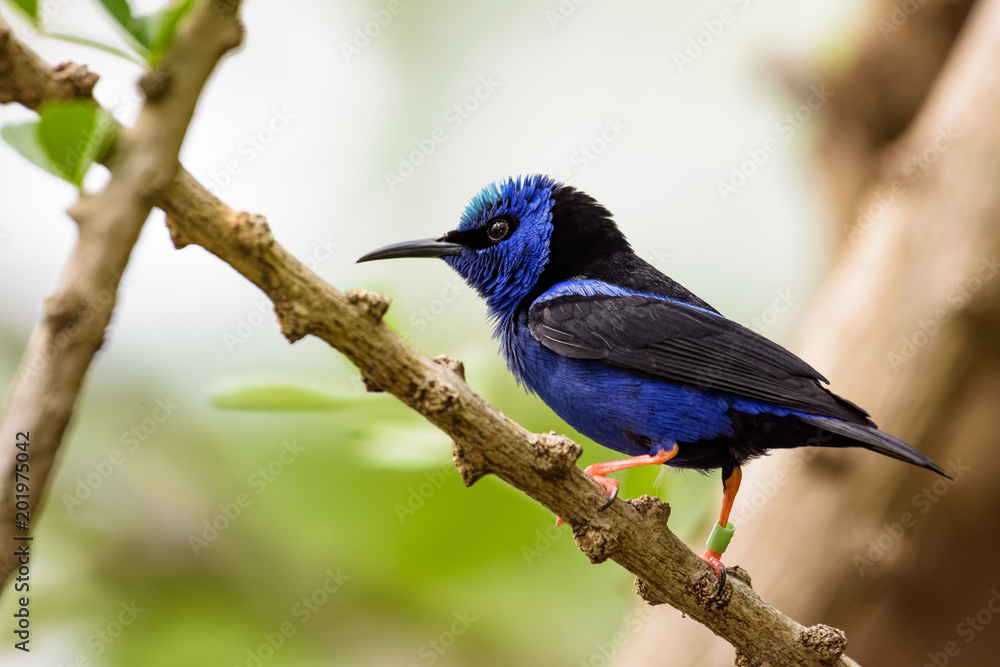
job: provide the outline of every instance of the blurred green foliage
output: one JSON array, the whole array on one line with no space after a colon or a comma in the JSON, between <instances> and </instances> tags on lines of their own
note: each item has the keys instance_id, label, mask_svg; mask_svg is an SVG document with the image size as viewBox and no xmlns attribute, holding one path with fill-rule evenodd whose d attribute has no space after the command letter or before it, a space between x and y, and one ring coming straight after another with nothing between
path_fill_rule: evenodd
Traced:
<instances>
[{"instance_id":1,"label":"blurred green foliage","mask_svg":"<svg viewBox=\"0 0 1000 667\"><path fill-rule=\"evenodd\" d=\"M37 120L7 125L0 129L0 136L27 160L58 177L80 187L89 169L96 161L101 160L112 144L117 133L117 127L109 115L92 102L84 100L46 102L41 106Z\"/></svg>"},{"instance_id":2,"label":"blurred green foliage","mask_svg":"<svg viewBox=\"0 0 1000 667\"><path fill-rule=\"evenodd\" d=\"M190 11L194 4L194 0L183 0L168 3L159 11L146 15L135 15L127 0L97 0L107 12L135 52L155 68L173 41L180 20Z\"/></svg>"},{"instance_id":3,"label":"blurred green foliage","mask_svg":"<svg viewBox=\"0 0 1000 667\"><path fill-rule=\"evenodd\" d=\"M334 413L265 413L216 411L191 398L169 397L137 401L135 397L153 395L151 387L111 393L95 387L88 395L61 462L36 539L35 638L39 645L51 644L54 630L64 628L75 654L103 665L173 665L532 664L577 665L619 630L625 613L636 604L630 575L612 563L594 566L574 547L570 529L554 527L554 516L519 492L489 476L466 490L451 464L449 439L393 398L385 395L341 395ZM689 474L668 480L667 491L687 540L707 526L717 480ZM501 376L488 382L507 395L507 410L521 423L536 430L565 429L546 407ZM623 476L623 498L652 491L657 471L638 470ZM617 456L572 434L586 444L583 464ZM419 450L412 456L385 456L404 449Z\"/></svg>"}]
</instances>

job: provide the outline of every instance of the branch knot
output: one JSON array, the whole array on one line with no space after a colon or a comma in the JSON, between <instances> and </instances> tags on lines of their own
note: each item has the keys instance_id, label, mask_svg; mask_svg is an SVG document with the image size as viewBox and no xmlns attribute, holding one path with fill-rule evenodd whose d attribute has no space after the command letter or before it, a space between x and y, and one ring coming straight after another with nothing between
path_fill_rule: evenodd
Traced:
<instances>
[{"instance_id":1,"label":"branch knot","mask_svg":"<svg viewBox=\"0 0 1000 667\"><path fill-rule=\"evenodd\" d=\"M631 505L642 515L650 519L652 523L666 528L671 511L670 505L655 497L648 495L644 495L638 498L624 500Z\"/></svg>"},{"instance_id":2,"label":"branch knot","mask_svg":"<svg viewBox=\"0 0 1000 667\"><path fill-rule=\"evenodd\" d=\"M358 288L349 290L344 293L347 302L351 305L359 308L374 321L381 320L388 308L391 302L389 298L379 293Z\"/></svg>"},{"instance_id":3,"label":"branch knot","mask_svg":"<svg viewBox=\"0 0 1000 667\"><path fill-rule=\"evenodd\" d=\"M535 469L544 477L552 477L563 473L573 467L576 461L582 454L582 447L565 436L552 432L545 434L532 434L529 441L534 457L532 462Z\"/></svg>"},{"instance_id":4,"label":"branch knot","mask_svg":"<svg viewBox=\"0 0 1000 667\"><path fill-rule=\"evenodd\" d=\"M53 69L54 77L56 81L64 82L73 88L73 97L87 98L92 96L93 89L99 79L99 75L88 70L87 66L68 61L56 65Z\"/></svg>"},{"instance_id":5,"label":"branch knot","mask_svg":"<svg viewBox=\"0 0 1000 667\"><path fill-rule=\"evenodd\" d=\"M470 486L489 472L485 458L479 450L479 445L468 446L462 441L455 439L452 447L453 463L458 471L465 486Z\"/></svg>"},{"instance_id":6,"label":"branch knot","mask_svg":"<svg viewBox=\"0 0 1000 667\"><path fill-rule=\"evenodd\" d=\"M73 336L83 316L89 310L89 305L85 296L75 291L64 291L54 295L47 300L45 312L45 319L51 329L52 334L54 338L64 335Z\"/></svg>"},{"instance_id":7,"label":"branch knot","mask_svg":"<svg viewBox=\"0 0 1000 667\"><path fill-rule=\"evenodd\" d=\"M458 391L448 383L440 381L434 378L425 378L417 384L414 396L414 408L423 414L433 414L457 409L460 404Z\"/></svg>"},{"instance_id":8,"label":"branch knot","mask_svg":"<svg viewBox=\"0 0 1000 667\"><path fill-rule=\"evenodd\" d=\"M618 537L607 524L601 525L589 523L573 524L574 540L576 545L589 559L594 564L601 563L612 557L619 547L619 541Z\"/></svg>"},{"instance_id":9,"label":"branch knot","mask_svg":"<svg viewBox=\"0 0 1000 667\"><path fill-rule=\"evenodd\" d=\"M172 77L169 71L157 69L149 72L142 76L139 82L139 87L145 98L148 102L155 103L166 97L169 92L172 81Z\"/></svg>"},{"instance_id":10,"label":"branch knot","mask_svg":"<svg viewBox=\"0 0 1000 667\"><path fill-rule=\"evenodd\" d=\"M846 649L847 643L846 635L842 630L822 624L818 624L805 629L802 633L802 641L803 645L817 654L823 664L832 664L838 660Z\"/></svg>"},{"instance_id":11,"label":"branch knot","mask_svg":"<svg viewBox=\"0 0 1000 667\"><path fill-rule=\"evenodd\" d=\"M433 358L432 361L450 370L460 377L465 382L465 370L463 362L449 356L442 354Z\"/></svg>"},{"instance_id":12,"label":"branch knot","mask_svg":"<svg viewBox=\"0 0 1000 667\"><path fill-rule=\"evenodd\" d=\"M273 300L274 310L282 333L291 344L295 342L312 332L314 324L311 314L305 306L296 300Z\"/></svg>"},{"instance_id":13,"label":"branch knot","mask_svg":"<svg viewBox=\"0 0 1000 667\"><path fill-rule=\"evenodd\" d=\"M648 605L655 606L665 604L669 602L656 587L650 584L645 580L637 576L634 582L637 593Z\"/></svg>"},{"instance_id":14,"label":"branch knot","mask_svg":"<svg viewBox=\"0 0 1000 667\"><path fill-rule=\"evenodd\" d=\"M728 606L733 594L733 584L729 583L719 592L719 579L711 568L707 564L697 569L686 589L689 594L693 596L698 604L707 611L722 611Z\"/></svg>"},{"instance_id":15,"label":"branch knot","mask_svg":"<svg viewBox=\"0 0 1000 667\"><path fill-rule=\"evenodd\" d=\"M258 251L266 248L274 244L274 239L264 216L241 211L237 213L229 220L229 227L233 241L243 249L249 251Z\"/></svg>"}]
</instances>

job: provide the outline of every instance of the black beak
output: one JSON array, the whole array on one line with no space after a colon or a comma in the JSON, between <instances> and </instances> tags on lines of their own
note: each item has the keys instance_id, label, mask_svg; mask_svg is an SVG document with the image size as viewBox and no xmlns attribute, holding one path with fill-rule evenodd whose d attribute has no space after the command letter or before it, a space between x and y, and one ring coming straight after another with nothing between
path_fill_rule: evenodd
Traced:
<instances>
[{"instance_id":1,"label":"black beak","mask_svg":"<svg viewBox=\"0 0 1000 667\"><path fill-rule=\"evenodd\" d=\"M412 257L421 258L441 257L458 254L468 248L460 244L444 241L445 236L437 239L426 239L404 242L386 246L368 253L358 259L357 263L383 259Z\"/></svg>"}]
</instances>

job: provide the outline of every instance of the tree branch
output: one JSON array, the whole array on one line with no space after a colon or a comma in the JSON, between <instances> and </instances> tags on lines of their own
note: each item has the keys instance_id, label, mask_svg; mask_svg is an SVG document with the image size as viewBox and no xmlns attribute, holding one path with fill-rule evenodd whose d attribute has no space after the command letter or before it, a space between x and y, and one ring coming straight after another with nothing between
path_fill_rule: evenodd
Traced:
<instances>
[{"instance_id":1,"label":"tree branch","mask_svg":"<svg viewBox=\"0 0 1000 667\"><path fill-rule=\"evenodd\" d=\"M43 101L57 99L90 98L99 76L88 71L86 67L70 63L65 63L52 67L14 35L8 24L0 18L0 104L17 102L35 111Z\"/></svg>"},{"instance_id":2,"label":"tree branch","mask_svg":"<svg viewBox=\"0 0 1000 667\"><path fill-rule=\"evenodd\" d=\"M342 293L322 280L275 241L263 217L230 209L180 167L163 191L148 191L154 204L167 212L167 224L177 248L196 243L213 253L259 287L272 301L283 333L291 343L312 334L339 350L359 367L368 384L390 392L454 439L453 458L466 486L491 473L526 493L572 525L576 545L596 564L610 558L635 574L638 593L651 604L668 603L709 628L736 647L738 665L857 665L842 654L847 642L841 631L824 626L803 627L756 596L745 572L734 566L722 596L716 598L717 579L711 569L668 529L669 506L652 497L615 502L604 512L597 511L606 498L605 491L574 465L582 448L564 436L530 433L491 406L465 384L459 365L447 359L431 360L414 349L382 321L389 299L361 289ZM22 86L29 90L51 90L52 81L40 80ZM127 155L139 144L120 145L117 152ZM37 75L45 79L57 76L55 70L40 70ZM4 430L5 447L14 441Z\"/></svg>"},{"instance_id":3,"label":"tree branch","mask_svg":"<svg viewBox=\"0 0 1000 667\"><path fill-rule=\"evenodd\" d=\"M0 586L19 564L12 545L28 545L30 520L15 525L15 439L19 433L28 433L28 467L18 469L27 475L29 507L37 514L52 466L73 412L86 373L101 344L115 305L118 285L142 226L152 210L154 199L171 183L178 168L177 156L201 89L221 56L242 41L242 28L235 13L238 3L204 2L183 23L174 44L156 72L149 73L139 82L147 97L134 129L120 129L108 166L112 177L106 189L98 195L83 194L68 212L79 225L79 238L52 297L47 301L44 314L28 342L9 397L0 431L0 542L4 545L0 567ZM89 97L97 77L74 64L50 68L0 21L0 101L17 101L33 109L50 98Z\"/></svg>"}]
</instances>

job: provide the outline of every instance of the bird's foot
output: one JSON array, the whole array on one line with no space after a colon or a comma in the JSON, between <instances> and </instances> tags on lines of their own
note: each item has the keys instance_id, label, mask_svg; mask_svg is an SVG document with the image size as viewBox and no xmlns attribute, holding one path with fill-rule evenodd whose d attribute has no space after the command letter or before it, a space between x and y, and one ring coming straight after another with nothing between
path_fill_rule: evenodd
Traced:
<instances>
[{"instance_id":1,"label":"bird's foot","mask_svg":"<svg viewBox=\"0 0 1000 667\"><path fill-rule=\"evenodd\" d=\"M600 507L598 511L602 511L608 508L617 497L620 485L619 481L615 479L606 477L607 471L604 471L600 464L594 464L586 468L584 472L601 485L608 491L609 497L605 503Z\"/></svg>"},{"instance_id":2,"label":"bird's foot","mask_svg":"<svg viewBox=\"0 0 1000 667\"><path fill-rule=\"evenodd\" d=\"M726 581L726 567L721 561L721 553L706 549L701 558L712 567L719 579L719 586L715 597L720 596L724 589Z\"/></svg>"},{"instance_id":3,"label":"bird's foot","mask_svg":"<svg viewBox=\"0 0 1000 667\"><path fill-rule=\"evenodd\" d=\"M665 463L677 455L679 448L675 442L670 449L660 448L655 454L638 456L627 459L593 464L587 467L584 472L601 485L609 492L610 497L597 511L602 511L608 508L618 496L619 482L615 479L605 477L610 473L635 467ZM561 526L564 522L561 518L557 518L556 526Z\"/></svg>"},{"instance_id":4,"label":"bird's foot","mask_svg":"<svg viewBox=\"0 0 1000 667\"><path fill-rule=\"evenodd\" d=\"M609 494L608 500L600 507L598 511L602 511L608 508L616 498L618 494L620 484L616 479L604 477L608 471L593 470L602 464L594 464L586 468L584 472L590 476L607 490ZM564 521L558 516L556 526L563 525Z\"/></svg>"}]
</instances>

